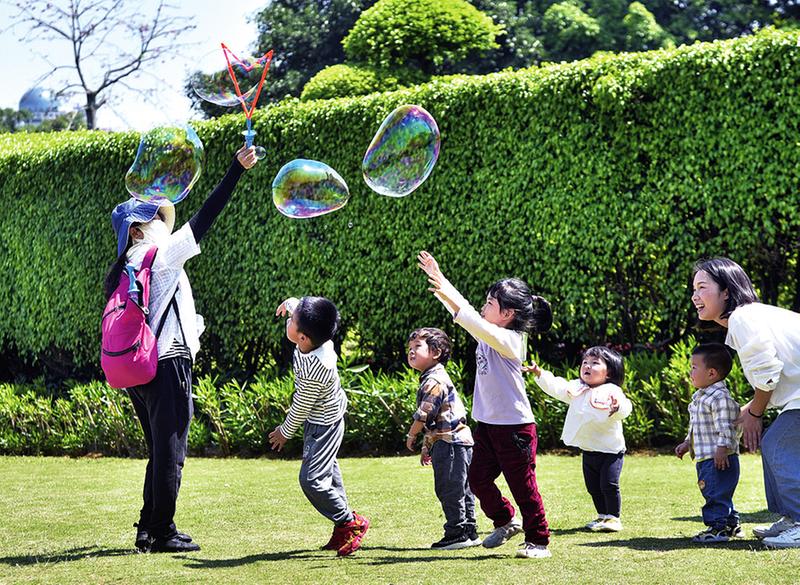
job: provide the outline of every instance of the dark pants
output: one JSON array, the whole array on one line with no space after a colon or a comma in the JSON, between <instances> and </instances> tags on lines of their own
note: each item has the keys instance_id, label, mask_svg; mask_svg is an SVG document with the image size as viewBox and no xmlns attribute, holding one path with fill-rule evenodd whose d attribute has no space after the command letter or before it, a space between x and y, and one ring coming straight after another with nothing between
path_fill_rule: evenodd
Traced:
<instances>
[{"instance_id":1,"label":"dark pants","mask_svg":"<svg viewBox=\"0 0 800 585\"><path fill-rule=\"evenodd\" d=\"M143 430L148 449L148 454L143 493L143 506L140 513L139 528L147 529L150 535L157 538L170 538L177 533L173 518L181 482L182 470L186 456L189 427L193 412L191 393L192 381L190 360L183 358L168 358L158 362L156 377L148 384L129 389L129 393Z\"/></svg>"},{"instance_id":2,"label":"dark pants","mask_svg":"<svg viewBox=\"0 0 800 585\"><path fill-rule=\"evenodd\" d=\"M468 470L472 457L472 447L450 443L444 440L438 440L433 445L430 452L434 474L435 492L441 504L446 520L444 527L444 538L457 538L470 533L476 529L476 525L474 505L474 497L469 488L467 477Z\"/></svg>"},{"instance_id":3,"label":"dark pants","mask_svg":"<svg viewBox=\"0 0 800 585\"><path fill-rule=\"evenodd\" d=\"M598 515L609 515L619 518L621 509L621 498L619 486L619 481L623 464L624 453L610 453L583 451L582 464L586 489L592 497Z\"/></svg>"},{"instance_id":4,"label":"dark pants","mask_svg":"<svg viewBox=\"0 0 800 585\"><path fill-rule=\"evenodd\" d=\"M473 459L468 472L470 488L479 501L483 512L499 527L508 523L515 514L514 508L496 486L495 481L502 472L521 513L526 541L546 546L549 542L549 531L542 500L536 483L535 462L537 439L535 424L503 425L492 425L479 422L474 437Z\"/></svg>"},{"instance_id":5,"label":"dark pants","mask_svg":"<svg viewBox=\"0 0 800 585\"><path fill-rule=\"evenodd\" d=\"M739 515L734 507L732 499L739 480L740 471L738 455L728 455L729 468L719 471L715 466L713 459L707 459L696 464L698 479L698 485L705 500L705 504L702 508L702 514L705 525L717 529L739 525Z\"/></svg>"}]
</instances>

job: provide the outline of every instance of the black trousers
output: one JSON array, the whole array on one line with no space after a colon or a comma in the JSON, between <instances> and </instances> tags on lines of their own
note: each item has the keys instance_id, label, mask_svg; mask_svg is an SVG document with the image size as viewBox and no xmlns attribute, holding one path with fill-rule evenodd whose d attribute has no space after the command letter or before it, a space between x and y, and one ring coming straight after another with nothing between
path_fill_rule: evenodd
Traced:
<instances>
[{"instance_id":1,"label":"black trousers","mask_svg":"<svg viewBox=\"0 0 800 585\"><path fill-rule=\"evenodd\" d=\"M619 518L621 509L621 498L619 486L619 480L623 464L624 453L607 453L583 451L583 471L586 488L592 498L598 514L610 515Z\"/></svg>"},{"instance_id":2,"label":"black trousers","mask_svg":"<svg viewBox=\"0 0 800 585\"><path fill-rule=\"evenodd\" d=\"M174 518L184 462L186 457L189 427L193 412L191 393L192 384L191 369L191 360L184 358L168 358L158 362L156 377L148 384L129 389L129 393L143 430L148 449L148 456L143 489L143 506L140 513L139 527L146 529L153 538L170 538L177 533Z\"/></svg>"}]
</instances>

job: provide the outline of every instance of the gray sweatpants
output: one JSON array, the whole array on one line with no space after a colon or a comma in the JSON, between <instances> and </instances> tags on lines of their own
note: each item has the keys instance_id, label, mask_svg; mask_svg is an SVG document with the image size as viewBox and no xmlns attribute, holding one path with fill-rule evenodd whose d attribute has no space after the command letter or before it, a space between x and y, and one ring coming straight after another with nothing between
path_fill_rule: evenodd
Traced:
<instances>
[{"instance_id":1,"label":"gray sweatpants","mask_svg":"<svg viewBox=\"0 0 800 585\"><path fill-rule=\"evenodd\" d=\"M434 472L435 492L441 503L446 520L444 526L445 538L456 538L476 528L474 497L469 487L467 478L468 470L472 457L472 447L449 443L444 440L438 440L433 445L430 452Z\"/></svg>"},{"instance_id":2,"label":"gray sweatpants","mask_svg":"<svg viewBox=\"0 0 800 585\"><path fill-rule=\"evenodd\" d=\"M320 425L307 422L304 425L304 436L303 457L299 475L299 482L304 494L317 511L339 526L354 519L348 504L336 456L341 445L344 432L344 417L337 422L331 425Z\"/></svg>"}]
</instances>

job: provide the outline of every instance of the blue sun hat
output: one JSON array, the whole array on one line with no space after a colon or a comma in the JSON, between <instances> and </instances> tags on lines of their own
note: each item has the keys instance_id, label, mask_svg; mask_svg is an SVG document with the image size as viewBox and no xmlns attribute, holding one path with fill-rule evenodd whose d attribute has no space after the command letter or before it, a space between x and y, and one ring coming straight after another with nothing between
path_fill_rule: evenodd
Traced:
<instances>
[{"instance_id":1,"label":"blue sun hat","mask_svg":"<svg viewBox=\"0 0 800 585\"><path fill-rule=\"evenodd\" d=\"M111 217L113 228L117 236L118 248L118 257L124 252L129 240L129 229L133 223L146 223L152 220L160 210L163 212L165 224L171 233L174 227L175 219L174 206L166 200L159 203L143 202L132 197L131 199L119 204L112 210Z\"/></svg>"}]
</instances>

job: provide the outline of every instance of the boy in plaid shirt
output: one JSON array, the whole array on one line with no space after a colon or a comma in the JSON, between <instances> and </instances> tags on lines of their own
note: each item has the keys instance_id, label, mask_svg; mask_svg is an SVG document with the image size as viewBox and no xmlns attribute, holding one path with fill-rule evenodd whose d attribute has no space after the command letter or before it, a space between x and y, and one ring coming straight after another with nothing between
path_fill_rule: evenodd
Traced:
<instances>
[{"instance_id":1,"label":"boy in plaid shirt","mask_svg":"<svg viewBox=\"0 0 800 585\"><path fill-rule=\"evenodd\" d=\"M431 462L434 470L435 492L440 501L446 518L444 538L431 545L432 549L451 550L480 545L481 541L477 535L474 504L474 497L468 485L467 473L472 457L473 440L471 432L466 423L466 410L444 366L449 359L452 345L447 335L438 328L421 328L412 332L408 339L408 364L421 373L416 403L417 409L413 416L414 421L407 435L407 448L413 452L417 434L425 430L421 462L425 465Z\"/></svg>"},{"instance_id":2,"label":"boy in plaid shirt","mask_svg":"<svg viewBox=\"0 0 800 585\"><path fill-rule=\"evenodd\" d=\"M731 396L724 381L732 367L732 359L726 347L716 342L697 346L692 352L690 377L693 386L697 389L689 406L690 422L686 439L675 448L675 454L681 459L688 451L696 463L698 485L706 502L702 509L703 522L709 527L693 537L692 542L727 542L730 538L742 535L738 513L735 509L732 500L739 478L739 434L734 424L740 413L740 406Z\"/></svg>"}]
</instances>

